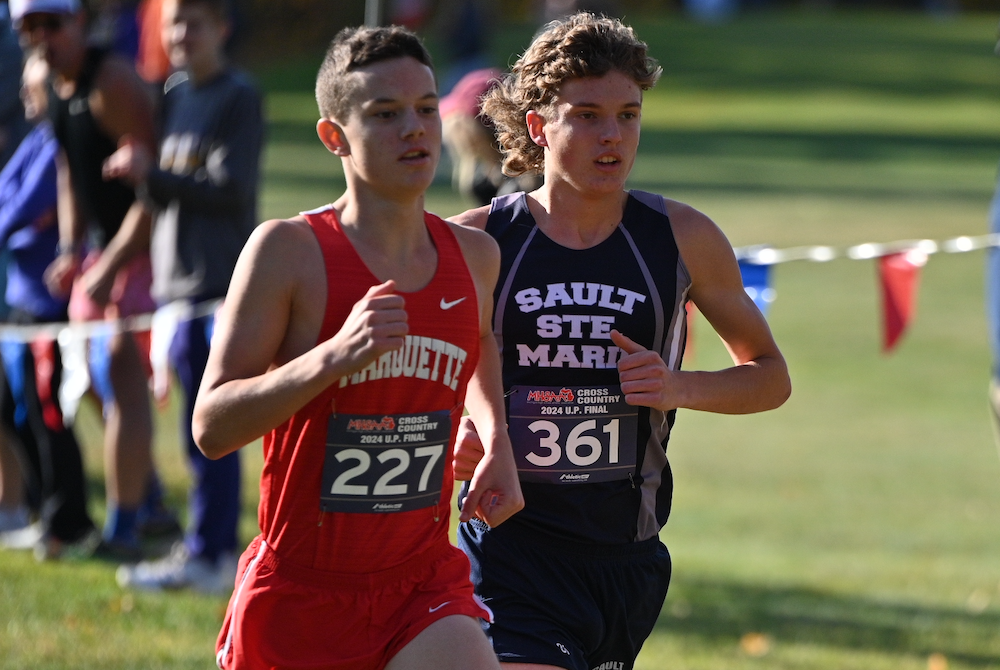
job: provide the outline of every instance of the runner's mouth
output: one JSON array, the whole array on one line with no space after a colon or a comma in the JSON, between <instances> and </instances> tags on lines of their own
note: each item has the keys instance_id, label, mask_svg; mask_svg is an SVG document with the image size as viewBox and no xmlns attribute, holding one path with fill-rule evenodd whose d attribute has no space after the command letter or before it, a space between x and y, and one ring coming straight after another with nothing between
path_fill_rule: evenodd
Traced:
<instances>
[{"instance_id":1,"label":"runner's mouth","mask_svg":"<svg viewBox=\"0 0 1000 670\"><path fill-rule=\"evenodd\" d=\"M405 153L401 156L401 160L412 160L424 158L430 155L428 151L424 149L415 149Z\"/></svg>"}]
</instances>

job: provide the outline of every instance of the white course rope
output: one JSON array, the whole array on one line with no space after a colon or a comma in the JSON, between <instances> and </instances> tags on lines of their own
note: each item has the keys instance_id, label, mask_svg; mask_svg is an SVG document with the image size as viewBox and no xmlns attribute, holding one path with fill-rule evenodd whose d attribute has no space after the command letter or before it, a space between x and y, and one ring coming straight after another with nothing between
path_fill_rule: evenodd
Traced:
<instances>
[{"instance_id":1,"label":"white course rope","mask_svg":"<svg viewBox=\"0 0 1000 670\"><path fill-rule=\"evenodd\" d=\"M913 240L901 240L885 243L865 243L841 249L825 245L794 247L783 249L777 249L768 245L757 245L734 248L737 259L760 265L771 265L793 261L806 260L816 262L826 262L843 257L855 260L866 260L897 253L916 251L928 255L940 252L951 253L960 253L1000 246L1000 234L989 234L978 236L963 236L939 242L931 239Z\"/></svg>"}]
</instances>

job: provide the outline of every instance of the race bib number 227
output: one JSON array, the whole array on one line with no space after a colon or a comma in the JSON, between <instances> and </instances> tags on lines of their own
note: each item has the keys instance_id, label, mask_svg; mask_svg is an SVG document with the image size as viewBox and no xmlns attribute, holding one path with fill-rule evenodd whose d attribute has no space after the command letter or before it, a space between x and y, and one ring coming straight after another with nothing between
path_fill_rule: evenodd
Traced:
<instances>
[{"instance_id":1,"label":"race bib number 227","mask_svg":"<svg viewBox=\"0 0 1000 670\"><path fill-rule=\"evenodd\" d=\"M444 468L451 431L450 413L447 409L422 414L384 415L332 415L329 421L320 500L321 510L328 512L371 513L401 512L429 507L438 503L442 488Z\"/></svg>"}]
</instances>

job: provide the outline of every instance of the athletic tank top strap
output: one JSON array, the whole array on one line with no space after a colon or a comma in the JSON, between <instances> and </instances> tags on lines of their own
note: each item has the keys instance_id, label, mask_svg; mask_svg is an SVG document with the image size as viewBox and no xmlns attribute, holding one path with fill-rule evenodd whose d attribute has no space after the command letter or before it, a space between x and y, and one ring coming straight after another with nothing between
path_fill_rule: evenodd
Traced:
<instances>
[{"instance_id":1,"label":"athletic tank top strap","mask_svg":"<svg viewBox=\"0 0 1000 670\"><path fill-rule=\"evenodd\" d=\"M493 198L485 229L502 247L500 277L494 291L494 306L493 329L499 348L503 350L503 326L507 302L517 269L538 229L528 207L527 198L524 191Z\"/></svg>"},{"instance_id":2,"label":"athletic tank top strap","mask_svg":"<svg viewBox=\"0 0 1000 670\"><path fill-rule=\"evenodd\" d=\"M332 206L302 213L316 235L324 258L328 287L332 287L343 281L345 275L352 274L355 279L369 281L369 286L381 283L371 272L357 253L347 237ZM438 266L428 287L434 284L470 290L474 296L475 285L464 259L461 248L455 235L446 222L436 215L425 212L424 220L438 253ZM343 315L329 308L333 301L328 300L328 306L317 342L321 342L333 336L343 323Z\"/></svg>"},{"instance_id":3,"label":"athletic tank top strap","mask_svg":"<svg viewBox=\"0 0 1000 670\"><path fill-rule=\"evenodd\" d=\"M343 263L350 262L351 257L356 255L340 224L332 205L302 214L315 233L323 256L326 273L328 291L332 291L338 280L345 274L352 271L361 271L370 274L365 266L358 260L360 268L344 267ZM343 320L336 310L331 309L332 301L328 298L323 322L317 340L317 344L330 338L339 330Z\"/></svg>"},{"instance_id":4,"label":"athletic tank top strap","mask_svg":"<svg viewBox=\"0 0 1000 670\"><path fill-rule=\"evenodd\" d=\"M91 47L86 52L83 66L76 80L74 93L67 99L62 99L50 89L49 106L54 132L67 157L74 193L88 222L91 243L101 249L117 233L126 214L135 200L134 190L120 180L103 180L102 170L104 161L117 150L117 140L108 136L94 118L89 101L100 67L109 54L108 50Z\"/></svg>"},{"instance_id":5,"label":"athletic tank top strap","mask_svg":"<svg viewBox=\"0 0 1000 670\"><path fill-rule=\"evenodd\" d=\"M526 196L524 192L517 192L492 199L486 227L486 232L495 238L499 238L512 226L519 224L534 227L534 221L524 221L525 215L529 214Z\"/></svg>"}]
</instances>

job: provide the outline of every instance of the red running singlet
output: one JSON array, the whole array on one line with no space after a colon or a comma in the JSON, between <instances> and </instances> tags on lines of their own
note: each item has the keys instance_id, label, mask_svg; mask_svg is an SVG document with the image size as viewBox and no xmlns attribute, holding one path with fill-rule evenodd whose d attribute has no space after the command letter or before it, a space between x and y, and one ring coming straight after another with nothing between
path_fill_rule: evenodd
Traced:
<instances>
[{"instance_id":1,"label":"red running singlet","mask_svg":"<svg viewBox=\"0 0 1000 670\"><path fill-rule=\"evenodd\" d=\"M479 311L475 287L460 248L447 223L429 213L424 219L438 252L438 266L430 283L420 291L404 294L409 330L404 349L385 355L364 370L335 384L265 437L259 520L265 541L284 560L303 567L340 572L369 572L393 567L447 539L453 484L451 455L464 403L466 386L479 357ZM324 320L317 343L325 341L338 332L352 308L371 286L381 283L366 267L342 230L331 206L305 215L321 246L327 270L328 297ZM338 417L370 417L374 422L390 419L365 436L385 448L356 445L366 456L354 451L338 462L325 448L334 407ZM428 432L405 428L443 422L427 421L389 429L388 423L400 423L399 415L425 416L430 412L444 413L451 425L445 448L440 455L417 456L402 440ZM374 497L375 489L397 491L405 485L408 490L400 499L415 493L429 464L433 473L441 466L440 493L432 503L407 511L395 511L393 495ZM321 511L321 494L329 494L335 483L347 500ZM325 463L341 467L322 492ZM374 500L370 514L355 511L366 502ZM390 436L401 441L385 443ZM406 456L392 449L406 449Z\"/></svg>"},{"instance_id":2,"label":"red running singlet","mask_svg":"<svg viewBox=\"0 0 1000 670\"><path fill-rule=\"evenodd\" d=\"M379 669L430 623L447 616L461 615L491 619L490 611L473 595L466 556L449 542L448 529L453 488L452 455L467 386L479 356L479 307L474 283L450 224L429 213L424 220L439 255L436 272L426 288L404 294L409 330L404 348L384 355L360 372L340 379L265 437L259 520L262 531L241 558L238 580L217 645L217 663L224 668L315 667ZM329 296L317 344L337 334L354 305L379 280L371 274L343 232L332 206L304 214L322 248Z\"/></svg>"}]
</instances>

